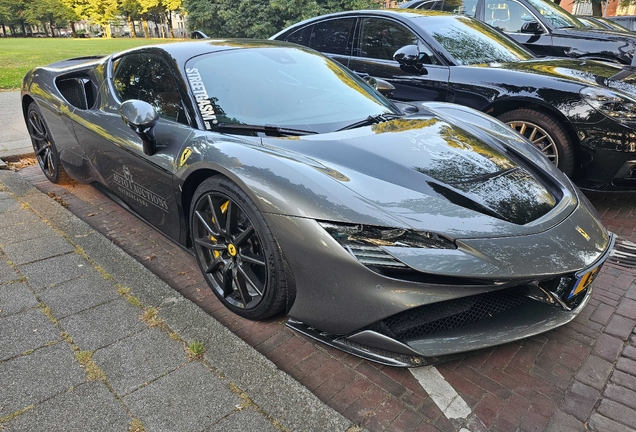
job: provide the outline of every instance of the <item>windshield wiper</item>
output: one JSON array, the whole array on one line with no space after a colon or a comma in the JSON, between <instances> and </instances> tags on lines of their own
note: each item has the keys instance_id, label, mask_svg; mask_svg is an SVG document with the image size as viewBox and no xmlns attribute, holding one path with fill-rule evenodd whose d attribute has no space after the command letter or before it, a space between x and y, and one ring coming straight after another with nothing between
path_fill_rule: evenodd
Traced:
<instances>
[{"instance_id":1,"label":"windshield wiper","mask_svg":"<svg viewBox=\"0 0 636 432\"><path fill-rule=\"evenodd\" d=\"M365 119L354 123L337 130L341 131L355 128L365 126L376 124L388 121L397 118L401 118L403 115L388 113L383 114L375 115L370 115Z\"/></svg>"},{"instance_id":2,"label":"windshield wiper","mask_svg":"<svg viewBox=\"0 0 636 432\"><path fill-rule=\"evenodd\" d=\"M302 135L317 134L317 132L313 131L289 128L275 126L273 125L253 125L237 123L218 123L217 126L219 130L239 130L257 132L263 132L267 135L286 136L295 136Z\"/></svg>"}]
</instances>

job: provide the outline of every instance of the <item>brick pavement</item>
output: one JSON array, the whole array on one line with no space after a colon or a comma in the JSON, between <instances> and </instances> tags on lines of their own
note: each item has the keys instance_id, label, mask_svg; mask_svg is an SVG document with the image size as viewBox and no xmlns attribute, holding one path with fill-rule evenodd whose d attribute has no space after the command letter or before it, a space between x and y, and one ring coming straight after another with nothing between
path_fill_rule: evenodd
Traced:
<instances>
[{"instance_id":1,"label":"brick pavement","mask_svg":"<svg viewBox=\"0 0 636 432\"><path fill-rule=\"evenodd\" d=\"M471 408L473 420L468 427L473 432L482 429L497 431L585 430L616 431L636 429L636 336L633 331L636 320L636 271L608 263L596 281L593 296L588 306L572 323L553 331L521 341L486 350L437 366L439 371ZM223 307L206 285L192 256L91 187L74 183L60 186L48 183L37 166L21 170L21 174L41 190L56 198L72 212L102 233L182 294L189 298L327 403L350 419L371 431L452 431L466 425L456 420L448 420L408 370L382 366L351 356L298 335L284 326L285 316L280 316L261 322L252 322L236 316ZM623 238L636 241L636 196L590 194L607 227Z\"/></svg>"}]
</instances>

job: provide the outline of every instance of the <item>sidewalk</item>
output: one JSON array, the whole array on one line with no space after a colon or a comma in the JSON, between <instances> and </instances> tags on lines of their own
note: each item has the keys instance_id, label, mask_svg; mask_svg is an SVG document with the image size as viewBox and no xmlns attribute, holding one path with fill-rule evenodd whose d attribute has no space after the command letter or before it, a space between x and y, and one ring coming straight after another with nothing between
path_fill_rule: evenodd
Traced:
<instances>
[{"instance_id":1,"label":"sidewalk","mask_svg":"<svg viewBox=\"0 0 636 432\"><path fill-rule=\"evenodd\" d=\"M358 429L210 316L176 292L103 236L13 172L0 170L0 358L0 431L57 431L70 430L105 431L245 431L310 430L341 431ZM194 341L202 342L206 352L193 358L186 347Z\"/></svg>"},{"instance_id":2,"label":"sidewalk","mask_svg":"<svg viewBox=\"0 0 636 432\"><path fill-rule=\"evenodd\" d=\"M0 91L0 130L3 134L0 138L0 160L14 160L24 156L33 156L33 149L24 121L22 113L20 110L20 95L19 91L7 92Z\"/></svg>"}]
</instances>

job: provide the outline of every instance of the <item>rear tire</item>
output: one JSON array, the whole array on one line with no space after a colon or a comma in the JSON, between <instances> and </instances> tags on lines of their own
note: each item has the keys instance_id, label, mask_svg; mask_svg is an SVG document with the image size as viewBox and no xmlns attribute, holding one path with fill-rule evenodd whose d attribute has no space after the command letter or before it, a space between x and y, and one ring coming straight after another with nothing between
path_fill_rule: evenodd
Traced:
<instances>
[{"instance_id":1,"label":"rear tire","mask_svg":"<svg viewBox=\"0 0 636 432\"><path fill-rule=\"evenodd\" d=\"M506 112L498 116L498 119L506 123L530 141L538 148L562 171L568 176L571 177L574 171L576 157L572 142L565 128L556 120L552 117L537 110L527 108L523 108Z\"/></svg>"},{"instance_id":2,"label":"rear tire","mask_svg":"<svg viewBox=\"0 0 636 432\"><path fill-rule=\"evenodd\" d=\"M26 121L27 129L30 135L36 158L44 174L51 182L56 183L65 182L70 179L62 166L59 155L49 128L39 108L35 102L32 102L27 109Z\"/></svg>"},{"instance_id":3,"label":"rear tire","mask_svg":"<svg viewBox=\"0 0 636 432\"><path fill-rule=\"evenodd\" d=\"M245 318L256 320L264 319L282 311L286 306L288 283L282 253L264 218L253 202L240 187L225 177L215 176L207 179L196 189L192 202L190 217L191 235L197 261L209 286L222 303L233 312Z\"/></svg>"}]
</instances>

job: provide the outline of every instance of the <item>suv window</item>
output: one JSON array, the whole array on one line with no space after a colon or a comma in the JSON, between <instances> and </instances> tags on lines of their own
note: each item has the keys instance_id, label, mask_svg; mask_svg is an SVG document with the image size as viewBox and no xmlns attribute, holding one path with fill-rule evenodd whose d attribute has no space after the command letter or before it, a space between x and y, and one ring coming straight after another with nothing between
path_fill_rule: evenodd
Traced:
<instances>
[{"instance_id":1,"label":"suv window","mask_svg":"<svg viewBox=\"0 0 636 432\"><path fill-rule=\"evenodd\" d=\"M289 42L307 46L320 52L341 55L350 55L350 45L349 47L350 36L355 24L355 18L345 18L325 21L308 26L296 31L285 39Z\"/></svg>"},{"instance_id":2,"label":"suv window","mask_svg":"<svg viewBox=\"0 0 636 432\"><path fill-rule=\"evenodd\" d=\"M313 25L310 25L294 32L286 38L287 42L293 43L305 46L309 46L311 36L313 27Z\"/></svg>"},{"instance_id":3,"label":"suv window","mask_svg":"<svg viewBox=\"0 0 636 432\"><path fill-rule=\"evenodd\" d=\"M175 121L181 121L185 123L180 96L177 85L168 65L163 58L155 54L147 53L129 54L116 60L113 67L114 69L113 82L116 94L121 101L136 99L147 102L153 106L161 117Z\"/></svg>"},{"instance_id":4,"label":"suv window","mask_svg":"<svg viewBox=\"0 0 636 432\"><path fill-rule=\"evenodd\" d=\"M426 10L434 10L443 11L475 17L477 2L477 0L427 0L413 5L412 8Z\"/></svg>"},{"instance_id":5,"label":"suv window","mask_svg":"<svg viewBox=\"0 0 636 432\"><path fill-rule=\"evenodd\" d=\"M428 46L421 42L415 34L405 27L400 24L389 20L378 18L365 18L362 23L360 38L359 56L385 60L393 60L394 53L399 49L407 45L418 45L423 63L428 64L440 64Z\"/></svg>"},{"instance_id":6,"label":"suv window","mask_svg":"<svg viewBox=\"0 0 636 432\"><path fill-rule=\"evenodd\" d=\"M523 25L528 22L536 20L535 16L524 6L515 1L505 0L487 0L485 6L485 21L489 24L505 32L520 33Z\"/></svg>"}]
</instances>

